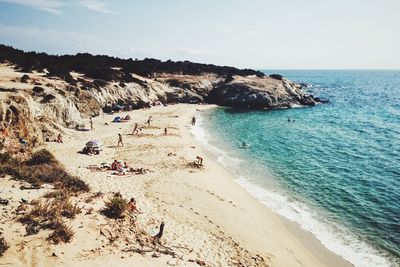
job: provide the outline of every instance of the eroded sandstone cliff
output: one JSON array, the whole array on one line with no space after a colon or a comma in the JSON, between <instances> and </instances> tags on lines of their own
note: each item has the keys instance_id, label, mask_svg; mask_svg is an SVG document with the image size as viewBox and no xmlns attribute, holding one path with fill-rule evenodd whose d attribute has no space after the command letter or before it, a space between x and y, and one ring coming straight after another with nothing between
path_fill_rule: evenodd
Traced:
<instances>
[{"instance_id":1,"label":"eroded sandstone cliff","mask_svg":"<svg viewBox=\"0 0 400 267\"><path fill-rule=\"evenodd\" d=\"M83 118L96 115L123 107L128 109L146 107L156 104L187 103L210 103L237 108L264 109L286 108L296 105L313 105L317 102L313 97L305 94L301 85L290 81L278 75L267 76L260 72L251 70L241 70L233 68L187 62L166 62L150 59L140 61L126 60L103 56L94 56L87 54L80 54L73 56L51 56L44 54L28 53L5 46L0 46L0 110L1 128L7 128L13 137L22 137L34 144L38 144L58 131L60 126L71 128L81 124Z\"/></svg>"}]
</instances>

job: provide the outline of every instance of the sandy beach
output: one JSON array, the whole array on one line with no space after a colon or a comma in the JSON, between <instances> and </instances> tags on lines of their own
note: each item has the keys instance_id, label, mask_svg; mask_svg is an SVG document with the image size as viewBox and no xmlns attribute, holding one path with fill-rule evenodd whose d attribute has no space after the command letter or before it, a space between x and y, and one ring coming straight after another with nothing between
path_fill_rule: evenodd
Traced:
<instances>
[{"instance_id":1,"label":"sandy beach","mask_svg":"<svg viewBox=\"0 0 400 267\"><path fill-rule=\"evenodd\" d=\"M19 183L6 177L0 180L3 196L10 199L10 205L2 210L2 229L11 247L0 260L1 266L197 266L201 265L212 266L353 266L340 257L325 249L314 236L274 213L234 182L234 176L219 164L195 139L191 133L190 121L192 116L199 116L202 111L214 106L177 104L164 107L156 107L119 113L115 115L103 115L93 118L94 130L83 132L63 128L64 144L49 142L45 147L52 152L71 174L76 175L89 184L92 193L85 193L74 200L83 212L70 223L76 234L71 243L54 246L45 242L44 233L34 236L25 237L22 225L9 220L12 210L21 198L31 200L53 189L29 190L17 190ZM143 213L137 215L134 224L138 225L148 233L155 235L161 222L165 222L165 229L162 242L167 246L174 248L180 257L153 253L136 253L128 251L132 244L125 239L110 243L104 229L114 234L112 226L120 222L105 217L100 212L105 202L113 192L119 192L127 199L134 197ZM92 165L111 164L114 159L126 161L131 167L149 169L143 174L114 175L109 171L92 171L86 167ZM80 153L86 142L94 139L103 141L103 151L98 155L89 156ZM112 123L113 117L129 115L133 119L123 123ZM204 167L199 169L188 164L196 160L197 155L204 159ZM105 193L89 203L84 200L96 192ZM135 122L143 129L136 135L132 135ZM117 147L118 133L122 134L123 146ZM153 117L149 128L146 123L149 116ZM126 224L124 228L129 230L132 225ZM88 118L85 127L90 127ZM169 134L164 135L165 126Z\"/></svg>"}]
</instances>

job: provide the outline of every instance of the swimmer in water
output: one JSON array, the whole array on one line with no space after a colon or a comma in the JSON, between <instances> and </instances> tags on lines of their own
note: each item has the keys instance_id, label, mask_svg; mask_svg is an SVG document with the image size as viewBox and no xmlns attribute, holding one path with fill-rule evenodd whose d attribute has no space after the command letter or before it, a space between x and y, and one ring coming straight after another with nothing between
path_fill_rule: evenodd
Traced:
<instances>
[{"instance_id":1,"label":"swimmer in water","mask_svg":"<svg viewBox=\"0 0 400 267\"><path fill-rule=\"evenodd\" d=\"M244 142L242 144L242 148L247 148L250 146Z\"/></svg>"}]
</instances>

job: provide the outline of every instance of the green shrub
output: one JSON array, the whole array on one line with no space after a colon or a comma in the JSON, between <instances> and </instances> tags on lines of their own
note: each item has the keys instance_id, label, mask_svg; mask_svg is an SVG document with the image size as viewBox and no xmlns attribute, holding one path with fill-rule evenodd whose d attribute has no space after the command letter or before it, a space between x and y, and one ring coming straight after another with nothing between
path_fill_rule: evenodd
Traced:
<instances>
[{"instance_id":1,"label":"green shrub","mask_svg":"<svg viewBox=\"0 0 400 267\"><path fill-rule=\"evenodd\" d=\"M103 215L104 213L107 217L114 218L121 218L127 207L128 202L120 195L122 194L117 193L105 203L105 208L103 211Z\"/></svg>"}]
</instances>

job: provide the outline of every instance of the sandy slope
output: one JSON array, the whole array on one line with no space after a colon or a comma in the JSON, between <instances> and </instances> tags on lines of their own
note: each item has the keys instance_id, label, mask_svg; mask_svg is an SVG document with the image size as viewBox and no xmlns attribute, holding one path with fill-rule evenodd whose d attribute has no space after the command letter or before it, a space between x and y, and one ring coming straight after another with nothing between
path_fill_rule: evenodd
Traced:
<instances>
[{"instance_id":1,"label":"sandy slope","mask_svg":"<svg viewBox=\"0 0 400 267\"><path fill-rule=\"evenodd\" d=\"M290 224L261 204L233 181L232 175L209 157L202 147L196 143L190 132L189 124L191 116L211 106L178 105L128 112L133 119L126 123L111 123L113 116L105 115L94 118L95 131L83 132L64 130L64 144L48 143L47 146L71 173L78 175L90 185L93 192L101 191L107 193L120 191L125 198L135 197L144 214L139 215L136 223L149 233L155 234L161 221L166 223L163 240L166 245L176 248L182 259L164 255L152 258L152 253L141 255L121 250L131 247L129 243L122 243L109 244L104 236L99 235L99 230L109 226L110 222L98 213L108 196L99 197L92 203L85 203L83 195L79 201L84 211L92 207L95 212L86 216L84 212L71 224L77 233L72 243L58 246L46 245L45 241L30 237L33 241L20 250L13 248L0 260L0 264L9 263L13 265L49 266L56 265L70 266L198 266L189 260L204 260L210 266L236 266L240 263L246 266L350 266L347 262L323 248L312 236L299 230L297 226ZM119 176L111 175L106 172L92 172L85 167L91 164L111 163L113 159L125 160L134 168L146 168L153 171L147 174L127 176ZM77 153L89 139L100 139L104 144L104 150L99 156L89 156ZM135 121L143 125L150 115L154 118L150 127L145 127L138 136L130 135ZM205 157L205 168L199 169L188 167L188 162L193 161L197 155ZM15 246L23 241L21 228L19 235L10 230L4 232ZM124 147L116 147L118 132L123 135ZM169 135L163 136L164 126L168 128ZM53 251L58 257L50 257ZM25 258L31 253L31 260Z\"/></svg>"}]
</instances>

